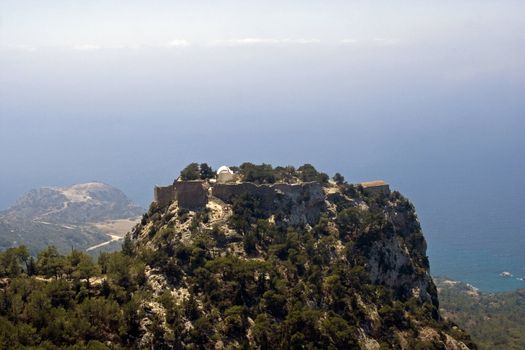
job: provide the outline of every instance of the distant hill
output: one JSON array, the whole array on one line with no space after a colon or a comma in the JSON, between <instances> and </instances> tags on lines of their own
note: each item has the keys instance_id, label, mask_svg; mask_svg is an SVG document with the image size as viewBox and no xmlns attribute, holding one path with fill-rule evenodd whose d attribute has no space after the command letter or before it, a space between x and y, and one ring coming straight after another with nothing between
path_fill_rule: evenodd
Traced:
<instances>
[{"instance_id":1,"label":"distant hill","mask_svg":"<svg viewBox=\"0 0 525 350\"><path fill-rule=\"evenodd\" d=\"M434 278L438 291L441 315L453 321L466 330L481 349L509 350L516 349L525 349L525 305L525 289L520 289L510 292L486 293L480 291L465 283L443 278Z\"/></svg>"},{"instance_id":2,"label":"distant hill","mask_svg":"<svg viewBox=\"0 0 525 350\"><path fill-rule=\"evenodd\" d=\"M144 210L135 204L121 191L109 185L97 182L78 184L67 187L46 187L32 190L20 197L14 205L5 211L0 212L0 250L23 244L35 253L48 245L54 245L64 252L73 248L84 250L109 240L108 235L112 235L115 240L130 229Z\"/></svg>"}]
</instances>

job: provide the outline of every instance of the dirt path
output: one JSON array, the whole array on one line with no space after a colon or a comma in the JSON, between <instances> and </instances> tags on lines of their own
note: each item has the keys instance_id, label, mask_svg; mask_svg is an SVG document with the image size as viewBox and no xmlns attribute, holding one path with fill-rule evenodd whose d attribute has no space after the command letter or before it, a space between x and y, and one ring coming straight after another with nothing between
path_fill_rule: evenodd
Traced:
<instances>
[{"instance_id":1,"label":"dirt path","mask_svg":"<svg viewBox=\"0 0 525 350\"><path fill-rule=\"evenodd\" d=\"M109 244L123 239L125 237L115 235L107 234L111 239L102 243L92 246L86 249L86 251L90 251L104 246Z\"/></svg>"}]
</instances>

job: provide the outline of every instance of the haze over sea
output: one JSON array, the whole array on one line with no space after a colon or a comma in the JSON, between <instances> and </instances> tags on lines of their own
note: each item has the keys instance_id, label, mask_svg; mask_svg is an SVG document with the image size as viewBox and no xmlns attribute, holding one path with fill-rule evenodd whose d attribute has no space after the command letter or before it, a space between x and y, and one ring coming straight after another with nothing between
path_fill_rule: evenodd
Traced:
<instances>
[{"instance_id":1,"label":"haze over sea","mask_svg":"<svg viewBox=\"0 0 525 350\"><path fill-rule=\"evenodd\" d=\"M153 184L168 184L188 162L207 162L215 167L247 161L278 165L311 163L329 175L340 172L351 182L384 179L414 202L427 239L432 273L467 282L487 292L525 287L517 278L525 277L525 185L525 69L525 44L524 3L519 1L433 2L382 2L381 6L356 2L277 2L260 6L231 0L217 12L211 4L159 1L153 6L139 1L128 4L125 12L113 1L78 4L56 0L43 5L25 1L5 1L0 6L0 209L9 207L21 193L38 186L61 185L97 180L117 186L142 206L150 204ZM499 276L503 270L513 273L512 279Z\"/></svg>"}]
</instances>

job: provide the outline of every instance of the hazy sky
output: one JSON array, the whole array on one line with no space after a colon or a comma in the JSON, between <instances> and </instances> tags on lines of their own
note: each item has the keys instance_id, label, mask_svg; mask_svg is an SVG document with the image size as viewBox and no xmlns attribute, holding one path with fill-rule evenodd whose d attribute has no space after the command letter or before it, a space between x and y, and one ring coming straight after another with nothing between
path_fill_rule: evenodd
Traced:
<instances>
[{"instance_id":1,"label":"hazy sky","mask_svg":"<svg viewBox=\"0 0 525 350\"><path fill-rule=\"evenodd\" d=\"M215 166L245 161L300 164L308 161L329 172L342 171L351 181L383 177L409 192L419 179L422 183L436 182L437 174L431 167L474 178L478 172L496 174L481 182L524 176L523 155L525 68L525 3L521 1L212 1L45 1L1 0L0 9L0 209L9 206L18 195L33 187L99 180L121 187L143 206L150 202L152 185L172 181L182 166L193 160L206 161Z\"/></svg>"}]
</instances>

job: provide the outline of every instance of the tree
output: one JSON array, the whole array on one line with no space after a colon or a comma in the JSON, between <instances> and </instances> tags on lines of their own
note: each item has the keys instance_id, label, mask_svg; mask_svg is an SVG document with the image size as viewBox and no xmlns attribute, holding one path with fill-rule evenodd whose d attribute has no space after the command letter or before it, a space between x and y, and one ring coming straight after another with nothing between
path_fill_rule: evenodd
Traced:
<instances>
[{"instance_id":1,"label":"tree","mask_svg":"<svg viewBox=\"0 0 525 350\"><path fill-rule=\"evenodd\" d=\"M90 286L90 278L97 274L99 271L98 266L94 264L93 259L88 255L83 252L80 256L78 263L75 268L73 273L76 278L81 279L86 279L86 285L89 290Z\"/></svg>"},{"instance_id":2,"label":"tree","mask_svg":"<svg viewBox=\"0 0 525 350\"><path fill-rule=\"evenodd\" d=\"M134 246L129 234L126 234L122 246L122 253L125 255L129 256L133 256L134 254Z\"/></svg>"},{"instance_id":3,"label":"tree","mask_svg":"<svg viewBox=\"0 0 525 350\"><path fill-rule=\"evenodd\" d=\"M201 163L200 166L200 178L203 180L213 178L215 175L213 169L206 163Z\"/></svg>"},{"instance_id":4,"label":"tree","mask_svg":"<svg viewBox=\"0 0 525 350\"><path fill-rule=\"evenodd\" d=\"M187 166L181 171L180 176L181 180L187 181L190 180L196 180L200 178L200 172L199 165L196 163L192 163Z\"/></svg>"},{"instance_id":5,"label":"tree","mask_svg":"<svg viewBox=\"0 0 525 350\"><path fill-rule=\"evenodd\" d=\"M339 173L336 173L333 177L333 179L336 183L337 184L339 185L344 183L345 182L345 178Z\"/></svg>"},{"instance_id":6,"label":"tree","mask_svg":"<svg viewBox=\"0 0 525 350\"><path fill-rule=\"evenodd\" d=\"M37 268L36 263L33 257L32 256L28 259L26 274L27 272L28 276L33 276L37 274Z\"/></svg>"},{"instance_id":7,"label":"tree","mask_svg":"<svg viewBox=\"0 0 525 350\"><path fill-rule=\"evenodd\" d=\"M260 165L256 165L248 162L241 164L240 169L241 173L243 176L245 181L259 183L272 183L276 182L277 178L276 177L277 173L274 171L273 167L269 164L264 163Z\"/></svg>"},{"instance_id":8,"label":"tree","mask_svg":"<svg viewBox=\"0 0 525 350\"><path fill-rule=\"evenodd\" d=\"M358 207L354 207L345 209L338 213L336 220L339 230L341 239L345 236L355 234L359 230L363 229L365 225L368 220L369 215L368 211L362 209Z\"/></svg>"},{"instance_id":9,"label":"tree","mask_svg":"<svg viewBox=\"0 0 525 350\"><path fill-rule=\"evenodd\" d=\"M20 275L23 271L22 264L24 264L27 272L29 257L29 252L25 246L19 246L21 247L9 248L4 252L0 253L0 276L16 277Z\"/></svg>"},{"instance_id":10,"label":"tree","mask_svg":"<svg viewBox=\"0 0 525 350\"><path fill-rule=\"evenodd\" d=\"M48 277L53 277L58 278L63 271L65 267L65 259L58 251L55 246L49 246L39 253L37 259L37 268L40 273Z\"/></svg>"},{"instance_id":11,"label":"tree","mask_svg":"<svg viewBox=\"0 0 525 350\"><path fill-rule=\"evenodd\" d=\"M190 294L189 298L184 301L183 306L185 315L188 319L193 321L199 318L200 316L200 312L199 308L198 303L193 294Z\"/></svg>"},{"instance_id":12,"label":"tree","mask_svg":"<svg viewBox=\"0 0 525 350\"><path fill-rule=\"evenodd\" d=\"M297 171L298 171L300 175L300 179L305 182L317 181L323 183L324 183L328 182L329 178L327 174L320 172L317 171L313 165L309 164L304 164L304 165L298 168Z\"/></svg>"},{"instance_id":13,"label":"tree","mask_svg":"<svg viewBox=\"0 0 525 350\"><path fill-rule=\"evenodd\" d=\"M252 254L256 252L257 251L256 247L257 243L257 238L254 232L250 231L244 234L243 239L243 243L244 249L247 254Z\"/></svg>"}]
</instances>

